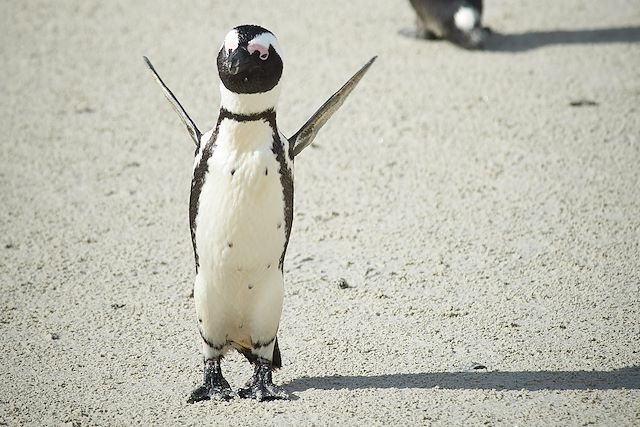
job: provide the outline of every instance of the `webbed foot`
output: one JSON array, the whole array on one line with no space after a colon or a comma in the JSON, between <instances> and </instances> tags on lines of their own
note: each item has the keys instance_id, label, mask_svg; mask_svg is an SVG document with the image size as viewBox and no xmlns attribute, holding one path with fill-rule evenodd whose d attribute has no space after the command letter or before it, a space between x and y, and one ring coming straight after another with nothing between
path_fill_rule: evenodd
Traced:
<instances>
[{"instance_id":1,"label":"webbed foot","mask_svg":"<svg viewBox=\"0 0 640 427\"><path fill-rule=\"evenodd\" d=\"M265 359L260 358L256 362L253 376L246 386L238 391L239 397L255 399L259 401L282 399L288 399L289 397L288 393L282 388L273 384L272 379L272 369L271 362Z\"/></svg>"},{"instance_id":2,"label":"webbed foot","mask_svg":"<svg viewBox=\"0 0 640 427\"><path fill-rule=\"evenodd\" d=\"M234 393L226 380L222 375L220 364L220 360L205 360L204 375L204 384L195 389L191 394L187 402L192 403L208 400L229 400L234 397Z\"/></svg>"}]
</instances>

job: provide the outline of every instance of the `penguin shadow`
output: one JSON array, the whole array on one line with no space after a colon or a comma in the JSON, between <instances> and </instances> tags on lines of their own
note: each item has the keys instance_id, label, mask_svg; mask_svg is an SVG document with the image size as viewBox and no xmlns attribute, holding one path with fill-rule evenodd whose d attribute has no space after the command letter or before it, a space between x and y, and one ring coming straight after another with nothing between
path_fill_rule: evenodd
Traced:
<instances>
[{"instance_id":1,"label":"penguin shadow","mask_svg":"<svg viewBox=\"0 0 640 427\"><path fill-rule=\"evenodd\" d=\"M315 377L302 377L283 385L289 392L299 392L312 389L327 390L345 389L349 390L372 389L428 389L435 388L451 390L495 390L499 391L522 390L536 391L545 390L595 390L640 389L640 366L633 366L609 371L532 371L490 372L486 371L413 373L361 376L346 376L338 375Z\"/></svg>"},{"instance_id":2,"label":"penguin shadow","mask_svg":"<svg viewBox=\"0 0 640 427\"><path fill-rule=\"evenodd\" d=\"M593 44L618 43L633 43L640 42L640 26L627 26L614 28L571 30L536 31L521 33L505 34L494 31L492 31L484 44L484 51L505 52L524 52L547 46L558 45Z\"/></svg>"}]
</instances>

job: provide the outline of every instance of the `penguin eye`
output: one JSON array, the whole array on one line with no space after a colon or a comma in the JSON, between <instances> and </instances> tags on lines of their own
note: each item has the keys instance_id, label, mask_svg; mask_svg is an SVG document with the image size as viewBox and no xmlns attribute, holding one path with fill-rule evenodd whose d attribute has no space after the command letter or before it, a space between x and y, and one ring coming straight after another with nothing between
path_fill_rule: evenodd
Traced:
<instances>
[{"instance_id":1,"label":"penguin eye","mask_svg":"<svg viewBox=\"0 0 640 427\"><path fill-rule=\"evenodd\" d=\"M253 43L248 45L247 49L250 54L254 54L252 53L257 52L259 53L259 58L264 61L268 59L269 55L269 46L265 46L257 43Z\"/></svg>"}]
</instances>

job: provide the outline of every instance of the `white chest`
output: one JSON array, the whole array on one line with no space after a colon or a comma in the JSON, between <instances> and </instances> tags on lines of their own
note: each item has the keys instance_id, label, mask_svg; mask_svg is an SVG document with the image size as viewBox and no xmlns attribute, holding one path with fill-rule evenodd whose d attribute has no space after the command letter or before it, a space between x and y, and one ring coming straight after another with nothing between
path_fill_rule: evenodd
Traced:
<instances>
[{"instance_id":1,"label":"white chest","mask_svg":"<svg viewBox=\"0 0 640 427\"><path fill-rule=\"evenodd\" d=\"M273 151L273 131L266 121L239 122L224 120L219 125L216 147L208 161L208 170L200 193L195 235L201 271L227 283L257 279L268 269L276 269L285 244L284 198L279 172L280 166Z\"/></svg>"}]
</instances>

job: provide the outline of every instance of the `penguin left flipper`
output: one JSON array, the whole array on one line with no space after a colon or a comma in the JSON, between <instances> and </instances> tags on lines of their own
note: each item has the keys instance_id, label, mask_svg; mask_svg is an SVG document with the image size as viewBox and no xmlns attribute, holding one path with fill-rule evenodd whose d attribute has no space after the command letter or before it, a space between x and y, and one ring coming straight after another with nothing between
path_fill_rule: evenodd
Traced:
<instances>
[{"instance_id":1,"label":"penguin left flipper","mask_svg":"<svg viewBox=\"0 0 640 427\"><path fill-rule=\"evenodd\" d=\"M159 75L150 61L146 56L142 56L146 65L152 73L154 78L161 88L163 93L174 109L187 129L196 146L199 147L202 134L188 114L172 92L160 77Z\"/></svg>"},{"instance_id":2,"label":"penguin left flipper","mask_svg":"<svg viewBox=\"0 0 640 427\"><path fill-rule=\"evenodd\" d=\"M320 129L341 106L351 92L362 78L378 56L374 56L316 111L311 117L288 141L293 148L293 154L295 158L301 151L312 143Z\"/></svg>"}]
</instances>

